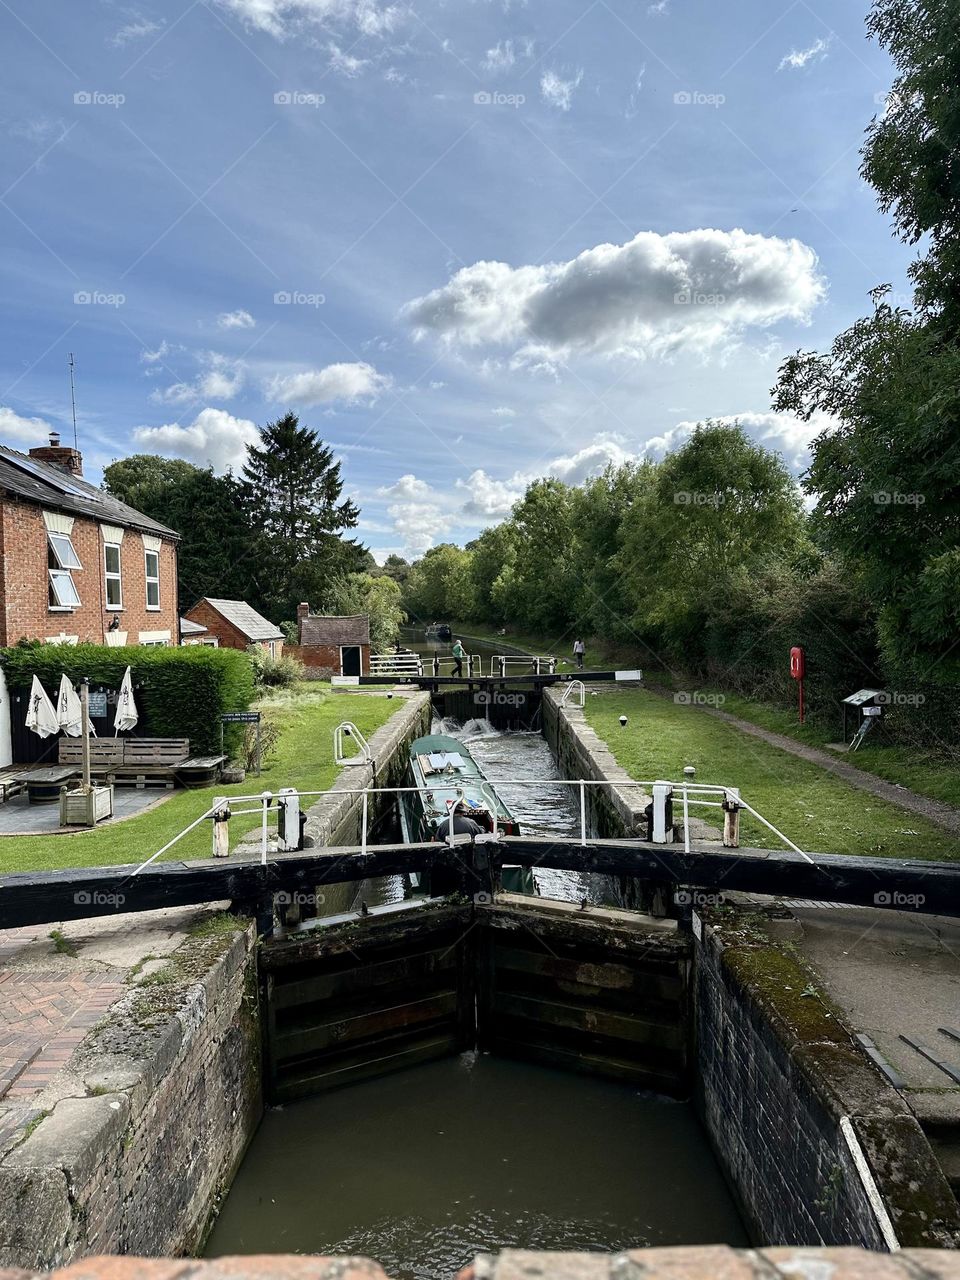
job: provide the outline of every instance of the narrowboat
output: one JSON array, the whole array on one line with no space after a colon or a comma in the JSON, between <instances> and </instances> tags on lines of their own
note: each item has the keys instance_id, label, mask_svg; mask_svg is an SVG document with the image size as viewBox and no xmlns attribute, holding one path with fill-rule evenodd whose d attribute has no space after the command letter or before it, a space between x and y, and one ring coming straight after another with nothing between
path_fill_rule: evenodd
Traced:
<instances>
[{"instance_id":1,"label":"narrowboat","mask_svg":"<svg viewBox=\"0 0 960 1280\"><path fill-rule=\"evenodd\" d=\"M421 790L401 792L400 823L404 843L416 843L444 839L451 808L460 801L465 805L471 818L487 832L505 835L521 835L519 824L485 776L463 742L448 735L432 734L416 739L410 746L409 784ZM502 886L510 891L535 893L533 871L519 867L503 867Z\"/></svg>"}]
</instances>

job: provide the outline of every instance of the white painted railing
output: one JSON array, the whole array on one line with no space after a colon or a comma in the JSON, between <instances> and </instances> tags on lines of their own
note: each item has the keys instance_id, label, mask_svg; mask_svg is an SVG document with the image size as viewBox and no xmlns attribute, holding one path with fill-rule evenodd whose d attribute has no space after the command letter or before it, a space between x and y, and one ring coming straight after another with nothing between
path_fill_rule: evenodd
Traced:
<instances>
[{"instance_id":1,"label":"white painted railing","mask_svg":"<svg viewBox=\"0 0 960 1280\"><path fill-rule=\"evenodd\" d=\"M490 662L490 676L495 677L504 677L512 673L521 674L531 673L537 675L547 674L551 675L556 673L557 657L548 656L506 654L492 656Z\"/></svg>"},{"instance_id":2,"label":"white painted railing","mask_svg":"<svg viewBox=\"0 0 960 1280\"><path fill-rule=\"evenodd\" d=\"M566 684L560 700L560 706L566 706L570 701L573 694L576 693L577 700L573 705L583 708L585 705L585 686L582 680L576 679Z\"/></svg>"},{"instance_id":3,"label":"white painted railing","mask_svg":"<svg viewBox=\"0 0 960 1280\"><path fill-rule=\"evenodd\" d=\"M741 796L738 788L713 784L700 784L684 778L682 782L637 780L622 781L549 779L549 787L566 786L578 788L579 810L579 845L588 845L587 795L590 788L640 789L653 795L653 842L667 844L673 842L672 804L676 798L681 801L684 848L690 852L689 811L691 807L718 808L724 813L723 842L726 848L739 848L739 815L743 809L813 866L815 860L790 840ZM283 852L291 849L290 835L296 832L298 848L301 801L330 795L330 791L301 791L284 787L276 797L268 791L246 796L217 797L208 809L135 869L134 876L171 850L182 839L208 819L213 821L213 857L227 857L229 846L227 827L234 816L257 815L260 820L260 861L266 865L269 852L269 814L281 810L273 805L275 797L283 806ZM394 787L338 788L335 795L361 797L361 853L368 853L370 797L386 795L430 794L438 790L452 790L455 798L446 800L452 835L453 807L465 791L452 778L447 785ZM543 787L544 780L524 778L497 780L497 787ZM493 785L485 781L480 790L494 800ZM253 808L233 808L253 804Z\"/></svg>"}]
</instances>

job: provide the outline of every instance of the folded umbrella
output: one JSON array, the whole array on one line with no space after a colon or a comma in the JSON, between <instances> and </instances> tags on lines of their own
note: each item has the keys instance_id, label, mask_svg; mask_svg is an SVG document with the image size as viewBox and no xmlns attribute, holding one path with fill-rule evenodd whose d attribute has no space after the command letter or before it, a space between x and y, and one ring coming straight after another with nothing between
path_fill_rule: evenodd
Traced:
<instances>
[{"instance_id":1,"label":"folded umbrella","mask_svg":"<svg viewBox=\"0 0 960 1280\"><path fill-rule=\"evenodd\" d=\"M54 707L36 675L33 676L27 713L25 726L43 738L57 734L60 730L60 724Z\"/></svg>"},{"instance_id":2,"label":"folded umbrella","mask_svg":"<svg viewBox=\"0 0 960 1280\"><path fill-rule=\"evenodd\" d=\"M77 737L82 734L82 708L80 699L74 687L65 674L62 674L58 696L56 712L59 725L68 736Z\"/></svg>"},{"instance_id":3,"label":"folded umbrella","mask_svg":"<svg viewBox=\"0 0 960 1280\"><path fill-rule=\"evenodd\" d=\"M118 733L126 732L134 728L138 721L138 713L134 699L131 673L131 669L128 665L123 678L118 696L115 720L115 728Z\"/></svg>"}]
</instances>

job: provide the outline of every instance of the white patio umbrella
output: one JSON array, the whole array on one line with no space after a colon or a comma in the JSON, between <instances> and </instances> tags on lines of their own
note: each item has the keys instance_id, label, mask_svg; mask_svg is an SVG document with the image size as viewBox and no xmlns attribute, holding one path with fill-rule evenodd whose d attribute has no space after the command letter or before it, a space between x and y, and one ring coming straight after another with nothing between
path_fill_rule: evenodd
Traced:
<instances>
[{"instance_id":1,"label":"white patio umbrella","mask_svg":"<svg viewBox=\"0 0 960 1280\"><path fill-rule=\"evenodd\" d=\"M60 731L60 724L54 707L36 675L33 676L28 708L25 725L42 738L54 735Z\"/></svg>"},{"instance_id":2,"label":"white patio umbrella","mask_svg":"<svg viewBox=\"0 0 960 1280\"><path fill-rule=\"evenodd\" d=\"M131 673L131 669L128 665L123 678L118 696L115 720L115 728L118 733L126 732L134 728L138 721L138 712L134 700Z\"/></svg>"},{"instance_id":3,"label":"white patio umbrella","mask_svg":"<svg viewBox=\"0 0 960 1280\"><path fill-rule=\"evenodd\" d=\"M57 702L56 712L59 724L64 733L72 737L79 737L82 733L82 708L80 699L74 687L66 675L62 673Z\"/></svg>"}]
</instances>

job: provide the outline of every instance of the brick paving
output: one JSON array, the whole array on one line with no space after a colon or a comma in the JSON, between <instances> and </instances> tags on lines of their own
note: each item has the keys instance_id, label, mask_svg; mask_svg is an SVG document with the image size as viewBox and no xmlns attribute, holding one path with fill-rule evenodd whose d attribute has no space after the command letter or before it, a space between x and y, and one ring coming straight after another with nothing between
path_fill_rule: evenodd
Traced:
<instances>
[{"instance_id":1,"label":"brick paving","mask_svg":"<svg viewBox=\"0 0 960 1280\"><path fill-rule=\"evenodd\" d=\"M88 1030L100 1020L124 990L125 984L118 975L96 970L74 970L68 973L44 974L6 970L0 974L0 1098L23 1100L47 1086L67 1063ZM8 938L4 937L4 950L9 954Z\"/></svg>"}]
</instances>

